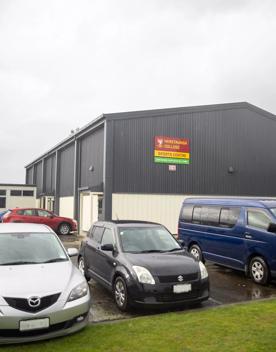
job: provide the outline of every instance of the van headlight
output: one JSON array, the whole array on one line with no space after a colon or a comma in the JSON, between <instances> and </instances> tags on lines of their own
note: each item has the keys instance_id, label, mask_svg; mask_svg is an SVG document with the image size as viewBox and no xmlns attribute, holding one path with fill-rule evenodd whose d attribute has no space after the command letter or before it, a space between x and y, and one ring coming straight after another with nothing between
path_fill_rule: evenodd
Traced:
<instances>
[{"instance_id":1,"label":"van headlight","mask_svg":"<svg viewBox=\"0 0 276 352\"><path fill-rule=\"evenodd\" d=\"M88 285L86 281L83 282L74 288L71 292L67 301L70 302L83 297L87 295L89 290Z\"/></svg>"},{"instance_id":2,"label":"van headlight","mask_svg":"<svg viewBox=\"0 0 276 352\"><path fill-rule=\"evenodd\" d=\"M208 277L208 273L206 268L204 264L200 261L199 262L199 266L201 275L201 279L204 279Z\"/></svg>"},{"instance_id":3,"label":"van headlight","mask_svg":"<svg viewBox=\"0 0 276 352\"><path fill-rule=\"evenodd\" d=\"M139 266L134 266L132 267L137 276L139 282L145 284L149 284L154 285L155 283L155 281L152 275L149 270L143 267Z\"/></svg>"}]
</instances>

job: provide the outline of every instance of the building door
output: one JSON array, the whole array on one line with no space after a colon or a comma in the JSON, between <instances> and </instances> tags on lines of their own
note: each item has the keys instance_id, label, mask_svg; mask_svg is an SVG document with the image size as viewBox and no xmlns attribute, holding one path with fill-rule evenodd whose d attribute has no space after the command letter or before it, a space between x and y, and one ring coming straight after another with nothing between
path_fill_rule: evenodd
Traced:
<instances>
[{"instance_id":1,"label":"building door","mask_svg":"<svg viewBox=\"0 0 276 352\"><path fill-rule=\"evenodd\" d=\"M45 209L49 210L50 211L54 211L54 197L50 196L47 196L46 199Z\"/></svg>"},{"instance_id":2,"label":"building door","mask_svg":"<svg viewBox=\"0 0 276 352\"><path fill-rule=\"evenodd\" d=\"M101 219L102 211L102 201L103 197L102 193L95 193L87 191L83 191L81 192L80 193L80 216L79 220L80 224L80 231L83 232L87 232L90 228L93 223Z\"/></svg>"},{"instance_id":3,"label":"building door","mask_svg":"<svg viewBox=\"0 0 276 352\"><path fill-rule=\"evenodd\" d=\"M39 207L42 209L45 209L46 203L46 197L44 196L43 195L40 199L40 203Z\"/></svg>"}]
</instances>

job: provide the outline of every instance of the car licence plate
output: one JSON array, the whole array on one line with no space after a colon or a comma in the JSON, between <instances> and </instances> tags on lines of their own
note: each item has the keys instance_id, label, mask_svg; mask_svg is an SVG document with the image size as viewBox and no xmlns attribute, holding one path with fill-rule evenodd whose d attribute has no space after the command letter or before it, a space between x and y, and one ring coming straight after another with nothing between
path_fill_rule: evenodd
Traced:
<instances>
[{"instance_id":1,"label":"car licence plate","mask_svg":"<svg viewBox=\"0 0 276 352\"><path fill-rule=\"evenodd\" d=\"M49 323L49 318L45 318L41 319L36 319L32 320L20 321L19 329L20 331L24 331L40 329L49 328L50 324Z\"/></svg>"},{"instance_id":2,"label":"car licence plate","mask_svg":"<svg viewBox=\"0 0 276 352\"><path fill-rule=\"evenodd\" d=\"M174 285L173 288L173 292L176 293L183 293L190 292L191 290L191 284L180 284L178 285Z\"/></svg>"}]
</instances>

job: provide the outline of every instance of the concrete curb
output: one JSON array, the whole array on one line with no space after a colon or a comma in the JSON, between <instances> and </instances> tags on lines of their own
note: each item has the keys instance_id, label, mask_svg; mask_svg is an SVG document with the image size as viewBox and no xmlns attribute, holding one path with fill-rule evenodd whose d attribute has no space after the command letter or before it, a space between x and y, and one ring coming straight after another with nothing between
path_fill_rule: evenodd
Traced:
<instances>
[{"instance_id":1,"label":"concrete curb","mask_svg":"<svg viewBox=\"0 0 276 352\"><path fill-rule=\"evenodd\" d=\"M166 312L154 314L149 314L141 315L134 317L130 318L126 318L122 317L121 319L108 320L104 320L95 322L89 322L88 326L93 325L102 325L111 324L115 323L115 324L128 321L132 321L134 320L152 316L158 316L166 314L174 313L179 314L187 314L192 312L207 311L205 310L215 309L219 309L227 307L235 306L240 305L248 305L254 303L262 302L271 301L275 300L276 296L275 294L275 297L266 298L248 301L243 301L234 303L220 304L214 306L198 308L191 309L184 311L176 311ZM93 312L92 315L93 317Z\"/></svg>"}]
</instances>

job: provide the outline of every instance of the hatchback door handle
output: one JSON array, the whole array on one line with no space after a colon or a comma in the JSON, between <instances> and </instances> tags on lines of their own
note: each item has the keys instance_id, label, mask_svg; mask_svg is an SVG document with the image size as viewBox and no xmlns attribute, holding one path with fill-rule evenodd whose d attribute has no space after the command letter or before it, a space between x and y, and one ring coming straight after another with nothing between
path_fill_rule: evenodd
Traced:
<instances>
[{"instance_id":1,"label":"hatchback door handle","mask_svg":"<svg viewBox=\"0 0 276 352\"><path fill-rule=\"evenodd\" d=\"M245 238L250 239L252 239L252 235L250 233L246 232L245 234Z\"/></svg>"}]
</instances>

